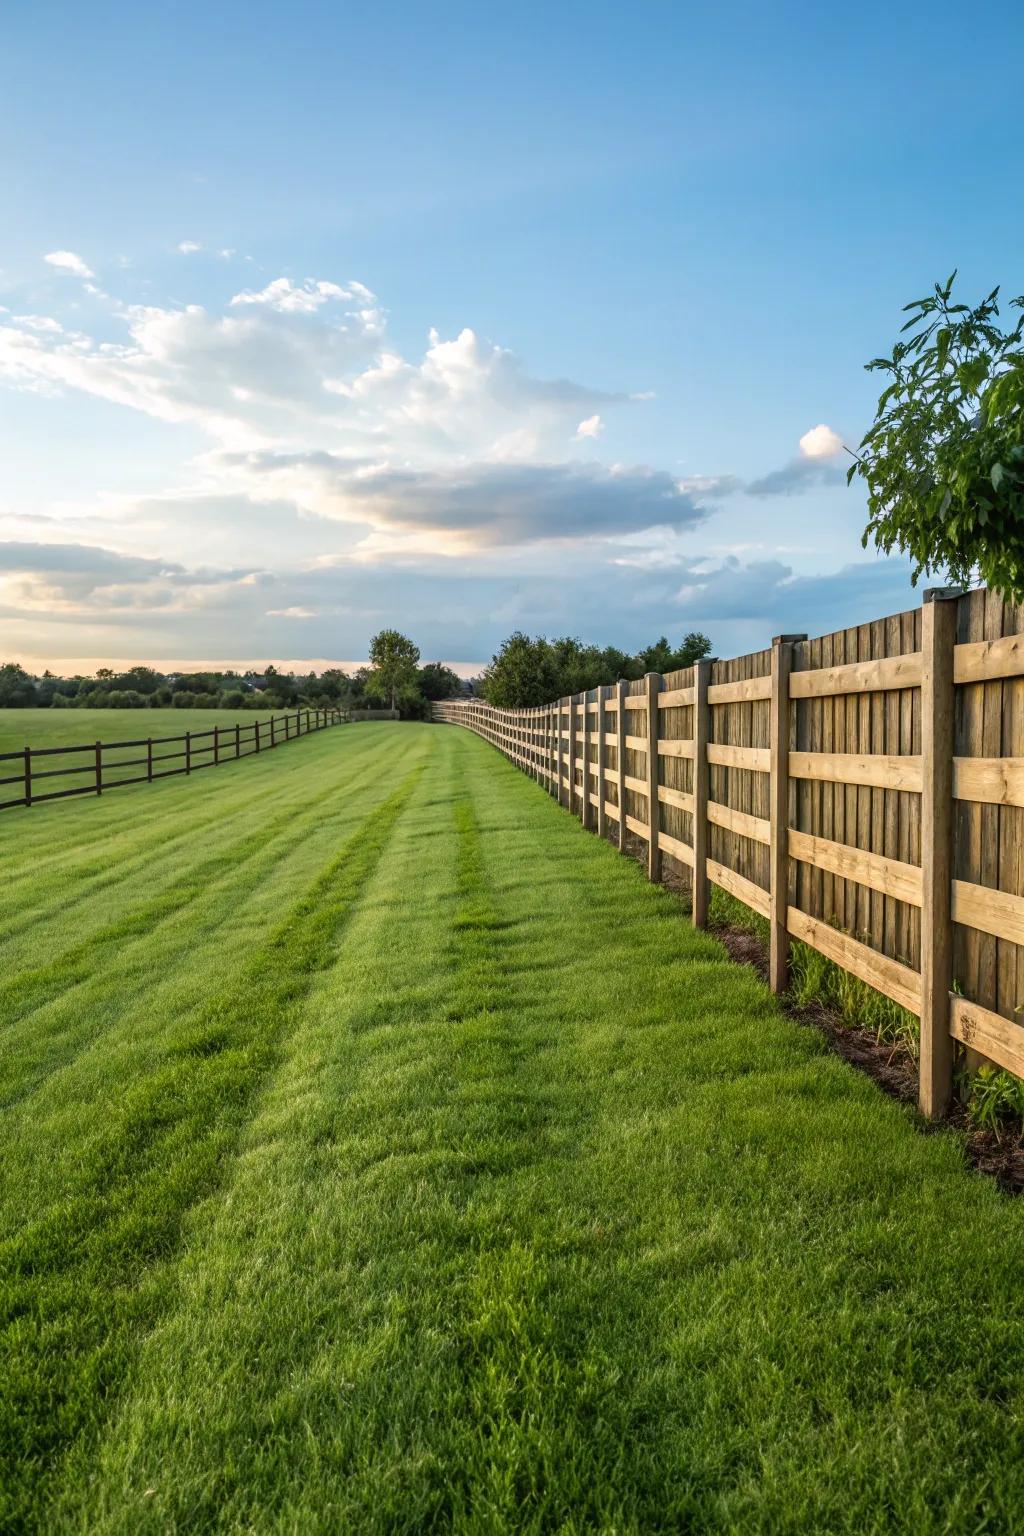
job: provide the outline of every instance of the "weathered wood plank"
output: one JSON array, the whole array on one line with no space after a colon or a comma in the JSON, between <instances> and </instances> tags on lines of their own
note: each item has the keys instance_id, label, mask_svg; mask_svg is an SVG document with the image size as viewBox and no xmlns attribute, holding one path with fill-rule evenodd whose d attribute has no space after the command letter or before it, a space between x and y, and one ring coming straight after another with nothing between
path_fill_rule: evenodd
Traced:
<instances>
[{"instance_id":1,"label":"weathered wood plank","mask_svg":"<svg viewBox=\"0 0 1024 1536\"><path fill-rule=\"evenodd\" d=\"M738 835L768 846L770 842L770 820L737 810L717 802L709 801L706 808L707 816L712 823L724 827Z\"/></svg>"},{"instance_id":2,"label":"weathered wood plank","mask_svg":"<svg viewBox=\"0 0 1024 1536\"><path fill-rule=\"evenodd\" d=\"M709 743L707 749L707 759L709 763L726 767L739 768L768 774L770 770L770 750L766 748L743 747L720 743Z\"/></svg>"},{"instance_id":3,"label":"weathered wood plank","mask_svg":"<svg viewBox=\"0 0 1024 1536\"><path fill-rule=\"evenodd\" d=\"M681 862L692 868L694 857L693 850L691 846L661 830L659 834L659 849L670 854Z\"/></svg>"},{"instance_id":4,"label":"weathered wood plank","mask_svg":"<svg viewBox=\"0 0 1024 1536\"><path fill-rule=\"evenodd\" d=\"M1014 633L996 639L962 643L956 646L954 654L954 680L956 684L962 684L1014 677L1024 676L1024 634Z\"/></svg>"},{"instance_id":5,"label":"weathered wood plank","mask_svg":"<svg viewBox=\"0 0 1024 1536\"><path fill-rule=\"evenodd\" d=\"M865 885L895 899L920 907L922 902L922 869L888 857L847 845L841 844L791 829L789 840L790 857Z\"/></svg>"},{"instance_id":6,"label":"weathered wood plank","mask_svg":"<svg viewBox=\"0 0 1024 1536\"><path fill-rule=\"evenodd\" d=\"M868 753L848 754L797 751L790 754L789 777L823 782L883 787L920 792L922 780L921 758L917 755L900 756Z\"/></svg>"},{"instance_id":7,"label":"weathered wood plank","mask_svg":"<svg viewBox=\"0 0 1024 1536\"><path fill-rule=\"evenodd\" d=\"M951 994L949 1001L949 1029L952 1037L1011 1073L1024 1078L1024 1028L996 1013L955 994Z\"/></svg>"},{"instance_id":8,"label":"weathered wood plank","mask_svg":"<svg viewBox=\"0 0 1024 1536\"><path fill-rule=\"evenodd\" d=\"M1024 944L1024 897L970 882L954 879L952 883L952 917L953 921L1015 944Z\"/></svg>"},{"instance_id":9,"label":"weathered wood plank","mask_svg":"<svg viewBox=\"0 0 1024 1536\"><path fill-rule=\"evenodd\" d=\"M771 676L740 679L729 682L710 684L708 691L708 702L713 706L733 702L745 702L768 699L771 695Z\"/></svg>"},{"instance_id":10,"label":"weathered wood plank","mask_svg":"<svg viewBox=\"0 0 1024 1536\"><path fill-rule=\"evenodd\" d=\"M954 798L977 803L1008 806L1024 806L1024 759L995 757L959 757L954 759L952 782Z\"/></svg>"},{"instance_id":11,"label":"weathered wood plank","mask_svg":"<svg viewBox=\"0 0 1024 1536\"><path fill-rule=\"evenodd\" d=\"M920 653L907 655L885 656L874 659L794 672L791 682L791 693L793 698L827 697L846 694L899 689L921 685L921 658Z\"/></svg>"},{"instance_id":12,"label":"weathered wood plank","mask_svg":"<svg viewBox=\"0 0 1024 1536\"><path fill-rule=\"evenodd\" d=\"M731 869L714 860L708 859L706 865L708 879L766 918L770 915L770 893Z\"/></svg>"}]
</instances>

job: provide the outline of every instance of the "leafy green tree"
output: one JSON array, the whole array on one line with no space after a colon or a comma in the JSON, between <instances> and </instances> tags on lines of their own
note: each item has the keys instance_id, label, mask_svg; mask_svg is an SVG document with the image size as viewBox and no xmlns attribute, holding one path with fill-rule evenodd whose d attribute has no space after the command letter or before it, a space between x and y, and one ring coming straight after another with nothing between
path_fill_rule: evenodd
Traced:
<instances>
[{"instance_id":1,"label":"leafy green tree","mask_svg":"<svg viewBox=\"0 0 1024 1536\"><path fill-rule=\"evenodd\" d=\"M860 475L867 483L869 516L863 543L872 538L884 552L897 548L912 557L915 582L922 573L943 572L962 585L977 577L1016 601L1024 600L1024 313L1010 330L999 326L998 288L974 308L952 300L956 272L944 284L904 308L910 313L890 356L872 359L867 368L890 376L878 402L874 423L865 436L847 478ZM1024 311L1024 296L1011 300L1011 307Z\"/></svg>"},{"instance_id":2,"label":"leafy green tree","mask_svg":"<svg viewBox=\"0 0 1024 1536\"><path fill-rule=\"evenodd\" d=\"M418 682L420 692L425 700L431 701L460 696L463 690L461 680L453 670L441 663L429 663L420 668Z\"/></svg>"},{"instance_id":3,"label":"leafy green tree","mask_svg":"<svg viewBox=\"0 0 1024 1536\"><path fill-rule=\"evenodd\" d=\"M420 652L413 642L396 630L386 629L374 636L370 645L371 680L374 696L390 703L390 708L396 708L402 696L416 691L417 674Z\"/></svg>"},{"instance_id":4,"label":"leafy green tree","mask_svg":"<svg viewBox=\"0 0 1024 1536\"><path fill-rule=\"evenodd\" d=\"M18 663L5 663L0 668L0 707L32 707L36 701L36 690L34 680Z\"/></svg>"},{"instance_id":5,"label":"leafy green tree","mask_svg":"<svg viewBox=\"0 0 1024 1536\"><path fill-rule=\"evenodd\" d=\"M480 691L483 697L498 708L529 707L539 705L559 696L559 671L550 645L544 638L532 639L521 631L516 631L506 639L481 678Z\"/></svg>"}]
</instances>

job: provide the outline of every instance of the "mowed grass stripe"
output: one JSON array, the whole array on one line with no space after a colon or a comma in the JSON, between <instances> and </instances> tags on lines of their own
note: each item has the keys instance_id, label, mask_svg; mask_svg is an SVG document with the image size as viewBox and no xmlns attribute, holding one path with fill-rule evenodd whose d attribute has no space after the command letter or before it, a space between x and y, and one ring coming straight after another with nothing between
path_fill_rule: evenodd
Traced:
<instances>
[{"instance_id":1,"label":"mowed grass stripe","mask_svg":"<svg viewBox=\"0 0 1024 1536\"><path fill-rule=\"evenodd\" d=\"M5 1461L17 1474L2 1489L4 1520L13 1526L31 1520L42 1490L37 1474L103 1413L130 1358L134 1337L152 1320L156 1286L147 1285L147 1269L177 1248L185 1211L217 1186L259 1086L274 1066L280 1044L318 970L332 964L340 931L383 849L421 769L416 768L328 861L318 877L256 952L242 975L186 1024L163 1066L141 1081L127 1084L117 1101L107 1106L102 1134L82 1148L81 1164L50 1205L0 1246L8 1410L3 1420Z\"/></svg>"},{"instance_id":2,"label":"mowed grass stripe","mask_svg":"<svg viewBox=\"0 0 1024 1536\"><path fill-rule=\"evenodd\" d=\"M147 885L159 882L167 865L174 870L183 854L192 854L200 840L204 850L229 830L232 820L258 810L272 793L275 805L308 801L312 771L318 766L333 778L341 768L346 773L380 751L373 738L355 731L328 744L323 735L302 744L312 760L261 759L250 779L208 777L199 786L177 780L161 786L157 801L149 785L126 791L120 799L85 801L71 809L61 806L41 807L34 817L7 823L0 861L0 919L4 924L0 946L23 939L27 930L53 922L55 901L60 900L63 923L88 923L94 908L107 906L112 892L138 899L137 874L143 874ZM77 816L74 828L64 819L68 813Z\"/></svg>"},{"instance_id":3,"label":"mowed grass stripe","mask_svg":"<svg viewBox=\"0 0 1024 1536\"><path fill-rule=\"evenodd\" d=\"M191 900L116 949L113 959L11 1024L2 1037L4 1049L0 1061L0 1099L8 1110L26 1100L29 1145L33 1144L40 1115L44 1117L41 1135L57 1134L62 1148L68 1139L62 1126L67 1123L72 1146L84 1107L110 1090L110 1084L149 1070L167 1020L171 1027L203 1003L208 991L245 968L254 940L320 864L319 840L344 836L373 803L364 784L360 795L346 793L310 817L305 808L276 839L268 841L261 827L254 835L258 845L248 862L198 886ZM402 753L393 761L380 760L373 767L373 796L381 798L410 763ZM37 1169L21 1169L26 1202L35 1196ZM47 1180L59 1172L48 1159L38 1171ZM50 1125L55 1105L62 1116L59 1126ZM61 1074L55 1097L53 1075Z\"/></svg>"},{"instance_id":4,"label":"mowed grass stripe","mask_svg":"<svg viewBox=\"0 0 1024 1536\"><path fill-rule=\"evenodd\" d=\"M131 877L137 865L133 860L119 873L118 884L124 887L113 920L96 923L62 953L37 966L24 965L0 978L0 1030L51 996L78 985L107 963L110 950L140 936L149 936L158 925L178 913L226 875L233 882L249 880L248 862L258 854L277 853L279 842L299 840L307 829L322 824L324 809L342 793L359 792L365 754L346 760L347 773L312 794L307 776L294 786L291 798L275 794L268 807L258 818L247 814L257 802L248 803L240 814L232 808L227 821L216 821L207 809L208 824L189 830L187 857L183 862L177 848L161 886L148 870L142 900ZM265 867L251 872L255 880L266 874ZM8 966L18 963L14 955L7 957ZM91 899L90 913L100 905ZM109 912L109 901L99 910Z\"/></svg>"},{"instance_id":5,"label":"mowed grass stripe","mask_svg":"<svg viewBox=\"0 0 1024 1536\"><path fill-rule=\"evenodd\" d=\"M286 1511L293 1478L314 1475L321 1454L312 1431L337 1410L348 1426L347 1393L370 1372L386 1396L392 1367L376 1330L397 1334L417 1289L405 1258L379 1239L394 1185L419 1192L425 1213L434 1207L430 1189L438 1163L436 1123L429 1108L446 1104L449 1074L444 1040L424 1050L426 1022L439 1024L452 981L450 939L456 912L455 847L445 757L452 744L440 741L347 926L345 944L331 969L317 977L283 1056L241 1141L229 1181L214 1199L193 1211L167 1312L147 1339L119 1413L104 1430L100 1445L84 1442L46 1514L49 1529L112 1531L261 1527ZM323 1508L322 1519L337 1531L340 1506L335 1501ZM401 1223L409 1210L405 1197L392 1208ZM426 1359L407 1387L419 1392ZM385 958L381 948L382 924L389 935Z\"/></svg>"},{"instance_id":6,"label":"mowed grass stripe","mask_svg":"<svg viewBox=\"0 0 1024 1536\"><path fill-rule=\"evenodd\" d=\"M677 904L467 732L398 726L381 732L397 746L430 735L432 754L349 911L341 944L296 1002L206 1199L188 1202L166 1261L146 1272L151 1306L105 1412L85 1419L22 1513L24 1527L49 1532L581 1532L1015 1532L1023 1507L1024 1308L1019 1283L1022 1209L965 1169L955 1137L918 1134L911 1117L782 1014L754 975L681 920Z\"/></svg>"}]
</instances>

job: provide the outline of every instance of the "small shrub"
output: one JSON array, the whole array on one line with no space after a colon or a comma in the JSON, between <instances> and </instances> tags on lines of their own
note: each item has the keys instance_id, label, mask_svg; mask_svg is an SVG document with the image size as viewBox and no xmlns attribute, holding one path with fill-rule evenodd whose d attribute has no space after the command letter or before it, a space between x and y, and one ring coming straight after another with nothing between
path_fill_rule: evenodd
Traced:
<instances>
[{"instance_id":1,"label":"small shrub","mask_svg":"<svg viewBox=\"0 0 1024 1536\"><path fill-rule=\"evenodd\" d=\"M1012 1128L1015 1135L1020 1136L1024 1119L1024 1081L990 1064L985 1064L969 1078L967 1089L967 1113L970 1123L979 1129L991 1131L1000 1139L1000 1133Z\"/></svg>"}]
</instances>

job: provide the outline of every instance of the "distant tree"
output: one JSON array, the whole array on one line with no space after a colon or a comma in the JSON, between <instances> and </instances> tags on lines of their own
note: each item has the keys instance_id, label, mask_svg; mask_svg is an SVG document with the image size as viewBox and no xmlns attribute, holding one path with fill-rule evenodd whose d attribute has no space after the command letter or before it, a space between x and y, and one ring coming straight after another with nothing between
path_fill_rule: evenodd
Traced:
<instances>
[{"instance_id":1,"label":"distant tree","mask_svg":"<svg viewBox=\"0 0 1024 1536\"><path fill-rule=\"evenodd\" d=\"M153 669L141 665L137 665L118 675L116 680L118 688L131 690L147 696L154 695L163 683L163 676Z\"/></svg>"},{"instance_id":2,"label":"distant tree","mask_svg":"<svg viewBox=\"0 0 1024 1536\"><path fill-rule=\"evenodd\" d=\"M371 679L367 680L377 698L390 701L390 708L396 708L402 695L416 690L417 672L420 654L414 643L395 629L386 629L374 636L370 645Z\"/></svg>"},{"instance_id":3,"label":"distant tree","mask_svg":"<svg viewBox=\"0 0 1024 1536\"><path fill-rule=\"evenodd\" d=\"M0 668L0 707L32 707L36 701L36 690L34 680L18 663L5 663Z\"/></svg>"},{"instance_id":4,"label":"distant tree","mask_svg":"<svg viewBox=\"0 0 1024 1536\"><path fill-rule=\"evenodd\" d=\"M685 668L710 653L711 643L707 636L696 632L692 632L685 636L679 647L672 647L666 636L661 636L656 642L637 653L636 660L639 676L649 672L667 673Z\"/></svg>"},{"instance_id":5,"label":"distant tree","mask_svg":"<svg viewBox=\"0 0 1024 1536\"><path fill-rule=\"evenodd\" d=\"M998 288L974 308L952 300L956 272L942 285L935 284L933 293L904 307L910 315L889 357L874 358L866 367L890 376L878 401L874 423L864 437L847 479L859 475L867 483L869 519L864 535L887 553L896 547L911 557L915 582L922 573L948 573L954 582L966 584L978 577L1014 601L1024 601L1024 312L1009 330L999 326ZM1024 296L1011 300L1011 307L1024 311Z\"/></svg>"},{"instance_id":6,"label":"distant tree","mask_svg":"<svg viewBox=\"0 0 1024 1536\"><path fill-rule=\"evenodd\" d=\"M428 701L432 701L459 696L462 690L461 680L453 670L442 663L429 663L420 668L418 680L420 694Z\"/></svg>"},{"instance_id":7,"label":"distant tree","mask_svg":"<svg viewBox=\"0 0 1024 1536\"><path fill-rule=\"evenodd\" d=\"M498 708L530 707L544 703L558 696L559 672L551 646L544 638L532 639L521 631L516 631L504 642L480 680L480 694Z\"/></svg>"},{"instance_id":8,"label":"distant tree","mask_svg":"<svg viewBox=\"0 0 1024 1536\"><path fill-rule=\"evenodd\" d=\"M698 633L687 634L677 649L664 637L632 656L611 646L601 649L568 636L549 641L543 637L533 639L518 630L505 641L478 683L480 694L498 707L511 708L532 707L561 697L615 682L619 679L636 680L648 671L669 672L686 667L711 651L708 637Z\"/></svg>"}]
</instances>

